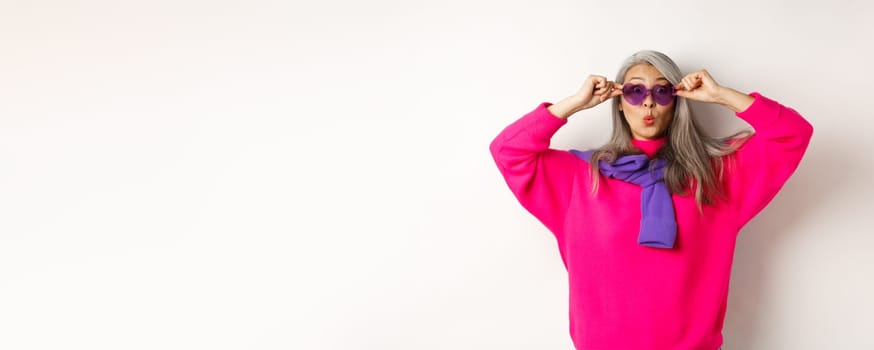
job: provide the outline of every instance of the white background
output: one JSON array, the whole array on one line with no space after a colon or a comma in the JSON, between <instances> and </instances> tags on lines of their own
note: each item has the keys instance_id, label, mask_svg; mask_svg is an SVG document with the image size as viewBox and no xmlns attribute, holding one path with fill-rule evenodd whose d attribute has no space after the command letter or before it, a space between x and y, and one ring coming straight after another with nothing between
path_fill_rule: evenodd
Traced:
<instances>
[{"instance_id":1,"label":"white background","mask_svg":"<svg viewBox=\"0 0 874 350\"><path fill-rule=\"evenodd\" d=\"M861 1L700 2L696 1L325 1L300 4L283 1L3 1L0 10L0 349L572 349L567 327L567 281L553 237L515 201L490 157L487 144L505 126L544 101L556 101L575 92L589 73L613 77L623 58L640 49L657 49L674 58L686 73L706 67L719 83L746 92L757 91L799 111L816 127L805 161L771 204L740 233L724 332L726 349L874 349L874 279L874 184L874 94L871 63L874 5ZM554 138L554 148L591 148L607 141L609 108L606 104L577 114ZM724 135L746 126L724 107L695 105L694 110L709 132Z\"/></svg>"}]
</instances>

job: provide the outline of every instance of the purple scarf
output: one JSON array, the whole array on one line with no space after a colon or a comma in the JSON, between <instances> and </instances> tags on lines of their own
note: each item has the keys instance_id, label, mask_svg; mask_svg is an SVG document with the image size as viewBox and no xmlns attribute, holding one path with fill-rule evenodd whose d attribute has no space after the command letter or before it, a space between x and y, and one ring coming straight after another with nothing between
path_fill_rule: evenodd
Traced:
<instances>
[{"instance_id":1,"label":"purple scarf","mask_svg":"<svg viewBox=\"0 0 874 350\"><path fill-rule=\"evenodd\" d=\"M607 177L614 178L642 186L641 201L641 220L638 241L640 245L658 248L672 248L676 238L677 227L673 205L669 191L664 181L666 160L658 158L651 160L644 153L619 157L613 164L600 160L598 165L601 173ZM576 156L590 163L593 150L586 151L570 150Z\"/></svg>"}]
</instances>

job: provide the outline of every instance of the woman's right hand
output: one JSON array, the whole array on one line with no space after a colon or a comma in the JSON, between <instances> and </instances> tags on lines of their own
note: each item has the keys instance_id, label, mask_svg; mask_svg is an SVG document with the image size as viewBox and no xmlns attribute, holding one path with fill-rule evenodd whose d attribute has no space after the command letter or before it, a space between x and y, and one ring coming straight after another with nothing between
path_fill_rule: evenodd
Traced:
<instances>
[{"instance_id":1,"label":"woman's right hand","mask_svg":"<svg viewBox=\"0 0 874 350\"><path fill-rule=\"evenodd\" d=\"M590 75L584 82L583 85L577 93L567 97L548 107L549 111L558 118L565 119L579 111L593 107L611 98L622 94L622 85L609 81L606 77L594 75Z\"/></svg>"},{"instance_id":2,"label":"woman's right hand","mask_svg":"<svg viewBox=\"0 0 874 350\"><path fill-rule=\"evenodd\" d=\"M581 104L578 109L582 110L591 108L611 98L622 94L622 85L608 80L605 76L591 75L587 77L579 91L575 94L576 100Z\"/></svg>"}]
</instances>

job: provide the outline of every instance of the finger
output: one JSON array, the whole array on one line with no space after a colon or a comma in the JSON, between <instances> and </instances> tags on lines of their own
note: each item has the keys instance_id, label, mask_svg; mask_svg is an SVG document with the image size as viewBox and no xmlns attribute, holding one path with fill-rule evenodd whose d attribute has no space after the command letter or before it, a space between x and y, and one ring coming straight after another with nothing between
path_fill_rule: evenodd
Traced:
<instances>
[{"instance_id":1,"label":"finger","mask_svg":"<svg viewBox=\"0 0 874 350\"><path fill-rule=\"evenodd\" d=\"M702 75L707 73L701 73L699 72L693 76L693 80L695 83L695 87L699 87L703 83L704 77L704 75Z\"/></svg>"},{"instance_id":2,"label":"finger","mask_svg":"<svg viewBox=\"0 0 874 350\"><path fill-rule=\"evenodd\" d=\"M604 77L595 75L593 76L592 77L593 81L595 84L596 85L600 85L605 79Z\"/></svg>"},{"instance_id":3,"label":"finger","mask_svg":"<svg viewBox=\"0 0 874 350\"><path fill-rule=\"evenodd\" d=\"M606 90L604 96L604 100L605 100L618 96L622 94L622 86L616 83L611 81L607 81L605 84L606 86Z\"/></svg>"},{"instance_id":4,"label":"finger","mask_svg":"<svg viewBox=\"0 0 874 350\"><path fill-rule=\"evenodd\" d=\"M599 90L598 91L598 103L604 102L605 99L610 95L610 91L608 89L604 88Z\"/></svg>"},{"instance_id":5,"label":"finger","mask_svg":"<svg viewBox=\"0 0 874 350\"><path fill-rule=\"evenodd\" d=\"M693 76L688 77L687 82L688 80L688 85L687 85L689 90L693 90L693 89L697 88L697 76L695 75L691 75Z\"/></svg>"},{"instance_id":6,"label":"finger","mask_svg":"<svg viewBox=\"0 0 874 350\"><path fill-rule=\"evenodd\" d=\"M680 90L676 92L676 96L682 98L693 101L700 101L700 97L697 96L699 95L697 91Z\"/></svg>"},{"instance_id":7,"label":"finger","mask_svg":"<svg viewBox=\"0 0 874 350\"><path fill-rule=\"evenodd\" d=\"M608 89L608 94L607 98L612 98L616 96L618 96L622 94L622 85L619 84L615 82L609 81L608 80L609 91Z\"/></svg>"},{"instance_id":8,"label":"finger","mask_svg":"<svg viewBox=\"0 0 874 350\"><path fill-rule=\"evenodd\" d=\"M615 89L615 83L609 81L605 79L602 83L600 89L600 93L603 95L610 95Z\"/></svg>"},{"instance_id":9,"label":"finger","mask_svg":"<svg viewBox=\"0 0 874 350\"><path fill-rule=\"evenodd\" d=\"M608 88L606 92L605 100L622 94L622 85L615 82L609 81L607 83Z\"/></svg>"},{"instance_id":10,"label":"finger","mask_svg":"<svg viewBox=\"0 0 874 350\"><path fill-rule=\"evenodd\" d=\"M603 78L598 76L592 76L592 84L593 94L598 95L602 93Z\"/></svg>"},{"instance_id":11,"label":"finger","mask_svg":"<svg viewBox=\"0 0 874 350\"><path fill-rule=\"evenodd\" d=\"M597 83L596 86L599 89L603 89L607 87L607 79L604 77L598 77Z\"/></svg>"},{"instance_id":12,"label":"finger","mask_svg":"<svg viewBox=\"0 0 874 350\"><path fill-rule=\"evenodd\" d=\"M708 86L712 86L716 84L715 80L712 77L707 71L703 70L702 70L700 75L699 76L702 85Z\"/></svg>"},{"instance_id":13,"label":"finger","mask_svg":"<svg viewBox=\"0 0 874 350\"><path fill-rule=\"evenodd\" d=\"M685 88L686 91L691 91L699 87L700 85L700 80L696 80L698 79L693 75L692 75L685 77L683 80L683 84Z\"/></svg>"},{"instance_id":14,"label":"finger","mask_svg":"<svg viewBox=\"0 0 874 350\"><path fill-rule=\"evenodd\" d=\"M696 80L701 78L699 76L700 72L694 72L684 76L681 80L680 85L682 89L688 91L692 90L696 88Z\"/></svg>"},{"instance_id":15,"label":"finger","mask_svg":"<svg viewBox=\"0 0 874 350\"><path fill-rule=\"evenodd\" d=\"M590 75L586 80L586 84L591 87L592 91L596 89L599 82L599 76L594 75Z\"/></svg>"},{"instance_id":16,"label":"finger","mask_svg":"<svg viewBox=\"0 0 874 350\"><path fill-rule=\"evenodd\" d=\"M603 88L599 97L599 102L603 102L604 101L610 97L611 90L608 89L610 88Z\"/></svg>"},{"instance_id":17,"label":"finger","mask_svg":"<svg viewBox=\"0 0 874 350\"><path fill-rule=\"evenodd\" d=\"M605 95L608 91L608 89L604 87L599 87L595 89L594 93L596 96L600 96Z\"/></svg>"}]
</instances>

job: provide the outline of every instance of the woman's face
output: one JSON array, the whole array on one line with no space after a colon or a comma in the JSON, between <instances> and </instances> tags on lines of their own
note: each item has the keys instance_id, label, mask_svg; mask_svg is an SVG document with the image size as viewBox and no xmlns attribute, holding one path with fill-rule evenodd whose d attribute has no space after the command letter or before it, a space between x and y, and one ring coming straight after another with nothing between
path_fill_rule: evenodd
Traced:
<instances>
[{"instance_id":1,"label":"woman's face","mask_svg":"<svg viewBox=\"0 0 874 350\"><path fill-rule=\"evenodd\" d=\"M672 98L667 105L662 105L655 102L651 92L646 95L642 103L634 106L626 100L625 96L621 96L620 111L624 111L624 118L630 127L633 139L650 140L662 137L672 120L676 98ZM623 84L641 84L647 89L651 89L655 86L662 85L670 85L667 79L652 65L642 63L631 67L626 73Z\"/></svg>"}]
</instances>

